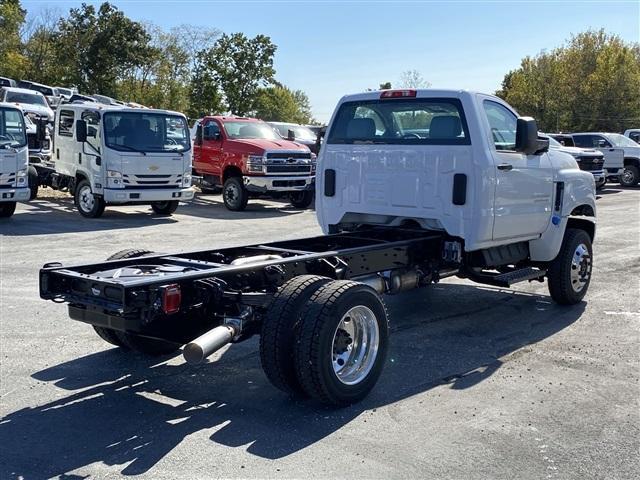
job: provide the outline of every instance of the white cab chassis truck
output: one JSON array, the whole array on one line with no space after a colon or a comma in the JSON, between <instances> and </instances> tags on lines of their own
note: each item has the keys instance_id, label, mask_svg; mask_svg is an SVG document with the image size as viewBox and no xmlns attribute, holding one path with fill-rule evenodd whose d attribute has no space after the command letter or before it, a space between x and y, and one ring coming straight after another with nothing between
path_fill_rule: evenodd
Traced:
<instances>
[{"instance_id":1,"label":"white cab chassis truck","mask_svg":"<svg viewBox=\"0 0 640 480\"><path fill-rule=\"evenodd\" d=\"M76 207L83 216L92 218L101 217L106 205L150 204L155 213L169 215L175 211L180 201L191 201L195 192L191 186L191 173L192 163L191 144L186 118L180 113L162 110L140 109L81 102L61 105L57 110L54 127L54 147L51 161L34 164L38 174L38 184L60 190L67 190L73 195Z\"/></svg>"},{"instance_id":2,"label":"white cab chassis truck","mask_svg":"<svg viewBox=\"0 0 640 480\"><path fill-rule=\"evenodd\" d=\"M28 201L30 197L30 191L28 183L28 149L25 122L22 110L14 104L0 103L0 218L11 217L15 211L17 201Z\"/></svg>"},{"instance_id":3,"label":"white cab chassis truck","mask_svg":"<svg viewBox=\"0 0 640 480\"><path fill-rule=\"evenodd\" d=\"M276 387L287 393L308 396L330 405L346 405L359 401L374 387L385 364L389 340L388 317L381 297L423 287L451 275L505 288L522 281L547 281L551 297L561 305L581 303L591 281L595 219L595 185L592 173L581 171L572 155L548 149L548 140L539 137L534 119L523 118L497 97L464 91L438 90L389 90L346 96L340 101L328 127L318 161L317 216L326 235L310 238L165 255L144 250L124 250L99 263L71 266L50 262L40 272L40 297L68 303L70 318L90 324L104 340L120 347L152 355L165 354L182 348L187 363L198 363L226 344L260 334L260 357L265 374Z\"/></svg>"}]
</instances>

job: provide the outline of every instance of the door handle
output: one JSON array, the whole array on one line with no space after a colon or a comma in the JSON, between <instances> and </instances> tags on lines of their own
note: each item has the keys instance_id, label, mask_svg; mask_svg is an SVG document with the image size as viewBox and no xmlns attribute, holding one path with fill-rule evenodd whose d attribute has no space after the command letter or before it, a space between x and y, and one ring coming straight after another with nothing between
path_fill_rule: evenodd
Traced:
<instances>
[{"instance_id":1,"label":"door handle","mask_svg":"<svg viewBox=\"0 0 640 480\"><path fill-rule=\"evenodd\" d=\"M502 163L504 164L500 164L496 167L500 170L509 171L513 169L513 165L506 163Z\"/></svg>"}]
</instances>

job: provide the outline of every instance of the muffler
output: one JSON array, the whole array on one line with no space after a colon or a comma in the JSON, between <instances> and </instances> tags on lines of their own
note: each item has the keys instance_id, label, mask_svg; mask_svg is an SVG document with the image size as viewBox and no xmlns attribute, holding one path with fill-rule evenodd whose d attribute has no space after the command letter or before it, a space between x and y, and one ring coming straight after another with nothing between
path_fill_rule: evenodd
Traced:
<instances>
[{"instance_id":1,"label":"muffler","mask_svg":"<svg viewBox=\"0 0 640 480\"><path fill-rule=\"evenodd\" d=\"M237 326L230 324L224 324L216 327L202 335L186 345L183 349L183 358L190 364L197 364L201 363L209 356L229 343L240 333Z\"/></svg>"}]
</instances>

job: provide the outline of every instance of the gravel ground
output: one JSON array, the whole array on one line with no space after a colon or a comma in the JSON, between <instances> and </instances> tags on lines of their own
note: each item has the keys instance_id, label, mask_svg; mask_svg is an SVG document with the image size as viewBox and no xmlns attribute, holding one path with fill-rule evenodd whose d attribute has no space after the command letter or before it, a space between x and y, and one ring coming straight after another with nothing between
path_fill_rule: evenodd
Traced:
<instances>
[{"instance_id":1,"label":"gravel ground","mask_svg":"<svg viewBox=\"0 0 640 480\"><path fill-rule=\"evenodd\" d=\"M202 249L320 234L312 211L298 211L278 202L253 202L245 213L226 212L219 196L201 196L170 218L154 216L147 207L111 208L98 221L80 218L68 198L45 195L29 205L19 205L16 216L0 225L0 478L111 478L123 475L154 479L273 478L630 479L640 475L640 302L640 190L607 189L598 200L599 217L594 276L586 302L566 309L551 303L544 283L521 284L511 291L454 280L387 299L392 326L391 352L381 380L364 403L335 411L310 402L294 402L269 385L260 368L256 338L233 346L198 368L185 365L180 355L160 362L123 352L101 341L89 326L68 319L65 307L38 299L37 269L48 260L69 263L99 260L120 249L136 247L162 251Z\"/></svg>"}]
</instances>

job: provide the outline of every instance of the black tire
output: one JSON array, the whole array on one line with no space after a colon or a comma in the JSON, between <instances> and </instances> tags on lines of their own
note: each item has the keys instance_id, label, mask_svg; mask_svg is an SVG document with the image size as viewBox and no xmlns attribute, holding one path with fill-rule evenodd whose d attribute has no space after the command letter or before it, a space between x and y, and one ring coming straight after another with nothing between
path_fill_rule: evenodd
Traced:
<instances>
[{"instance_id":1,"label":"black tire","mask_svg":"<svg viewBox=\"0 0 640 480\"><path fill-rule=\"evenodd\" d=\"M280 287L272 301L263 320L260 338L260 354L262 367L269 381L277 388L290 395L303 395L304 392L298 381L294 361L294 344L301 319L300 315L308 300L316 290L332 280L325 277L310 275L303 275L293 278Z\"/></svg>"},{"instance_id":2,"label":"black tire","mask_svg":"<svg viewBox=\"0 0 640 480\"><path fill-rule=\"evenodd\" d=\"M145 337L128 332L118 331L114 331L121 345L128 349L150 356L159 356L173 353L179 349L181 345L171 342L163 340Z\"/></svg>"},{"instance_id":3,"label":"black tire","mask_svg":"<svg viewBox=\"0 0 640 480\"><path fill-rule=\"evenodd\" d=\"M603 180L603 181L596 184L596 190L598 191L602 191L605 187L607 182L605 181L607 180Z\"/></svg>"},{"instance_id":4,"label":"black tire","mask_svg":"<svg viewBox=\"0 0 640 480\"><path fill-rule=\"evenodd\" d=\"M301 321L295 345L295 362L297 378L304 391L311 397L329 405L340 406L353 404L363 399L375 385L383 369L387 353L389 332L386 310L379 295L370 287L364 284L350 281L333 281L321 287L312 295L301 315ZM355 307L366 307L373 315L372 323L377 326L378 337L377 350L372 353L370 369L364 372L362 378L354 380L352 384L347 384L340 380L333 367L334 339L342 320L346 313ZM347 340L346 348L354 342ZM362 365L368 363L363 360Z\"/></svg>"},{"instance_id":5,"label":"black tire","mask_svg":"<svg viewBox=\"0 0 640 480\"><path fill-rule=\"evenodd\" d=\"M588 233L583 230L567 228L559 254L551 263L547 274L549 291L552 298L556 303L563 305L573 305L579 303L585 296L591 280L593 263L593 255L591 239ZM574 261L577 252L586 250L586 254L579 255L580 262L576 265ZM574 274L572 279L572 271Z\"/></svg>"},{"instance_id":6,"label":"black tire","mask_svg":"<svg viewBox=\"0 0 640 480\"><path fill-rule=\"evenodd\" d=\"M638 185L640 178L640 171L637 166L633 165L628 165L624 167L624 173L620 176L619 181L621 185L626 187L630 187Z\"/></svg>"},{"instance_id":7,"label":"black tire","mask_svg":"<svg viewBox=\"0 0 640 480\"><path fill-rule=\"evenodd\" d=\"M0 202L0 218L6 218L10 217L14 214L16 207L16 202Z\"/></svg>"},{"instance_id":8,"label":"black tire","mask_svg":"<svg viewBox=\"0 0 640 480\"><path fill-rule=\"evenodd\" d=\"M117 331L106 327L92 326L97 334L107 342L127 350L131 350L153 356L172 353L179 349L180 345L174 343L161 340L144 337L128 332ZM145 256L154 252L142 249L125 249L114 254L107 258L107 260L114 260L135 258Z\"/></svg>"},{"instance_id":9,"label":"black tire","mask_svg":"<svg viewBox=\"0 0 640 480\"><path fill-rule=\"evenodd\" d=\"M76 186L74 194L74 202L80 214L87 218L98 218L103 214L105 207L105 203L102 197L93 196L89 180L83 179ZM85 201L85 195L87 195L90 194L93 198L93 203L88 200Z\"/></svg>"},{"instance_id":10,"label":"black tire","mask_svg":"<svg viewBox=\"0 0 640 480\"><path fill-rule=\"evenodd\" d=\"M95 326L97 325L92 325L95 332L105 341L115 346L125 349L127 348L120 340L115 330L105 327Z\"/></svg>"},{"instance_id":11,"label":"black tire","mask_svg":"<svg viewBox=\"0 0 640 480\"><path fill-rule=\"evenodd\" d=\"M295 208L306 209L312 204L314 196L314 192L310 190L306 190L304 191L291 193L289 196L290 202Z\"/></svg>"},{"instance_id":12,"label":"black tire","mask_svg":"<svg viewBox=\"0 0 640 480\"><path fill-rule=\"evenodd\" d=\"M28 166L28 183L30 190L30 194L29 201L33 200L37 198L39 187L39 179L37 171L34 166Z\"/></svg>"},{"instance_id":13,"label":"black tire","mask_svg":"<svg viewBox=\"0 0 640 480\"><path fill-rule=\"evenodd\" d=\"M241 177L230 177L224 182L223 191L223 197L224 203L227 209L233 211L241 211L245 210L249 199L248 191L244 187Z\"/></svg>"},{"instance_id":14,"label":"black tire","mask_svg":"<svg viewBox=\"0 0 640 480\"><path fill-rule=\"evenodd\" d=\"M165 215L170 215L174 213L178 207L179 201L165 201L163 202L155 202L151 204L151 207L156 214Z\"/></svg>"}]
</instances>

